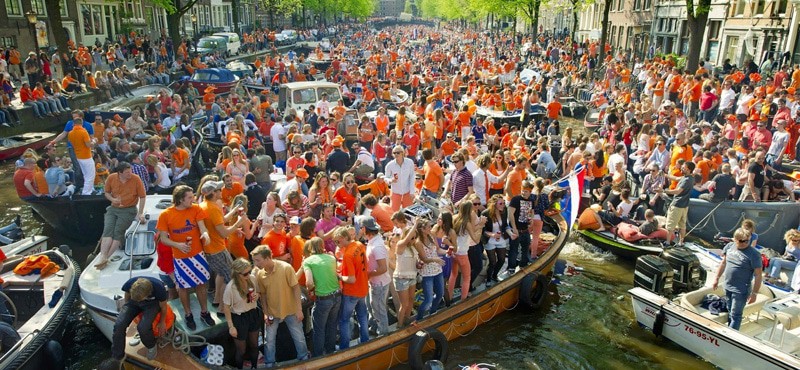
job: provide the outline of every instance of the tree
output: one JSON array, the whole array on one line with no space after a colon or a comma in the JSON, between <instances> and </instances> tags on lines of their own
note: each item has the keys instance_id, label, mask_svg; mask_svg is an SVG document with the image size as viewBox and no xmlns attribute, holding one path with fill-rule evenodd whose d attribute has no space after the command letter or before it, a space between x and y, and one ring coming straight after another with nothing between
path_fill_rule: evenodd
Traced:
<instances>
[{"instance_id":1,"label":"tree","mask_svg":"<svg viewBox=\"0 0 800 370\"><path fill-rule=\"evenodd\" d=\"M173 51L177 56L177 50L181 42L181 38L180 29L182 16L188 12L197 2L199 0L186 0L186 3L182 4L181 0L151 0L153 4L164 9L167 14L167 21L168 35L172 42Z\"/></svg>"},{"instance_id":2,"label":"tree","mask_svg":"<svg viewBox=\"0 0 800 370\"><path fill-rule=\"evenodd\" d=\"M61 15L61 0L45 0L45 5L50 23L50 29L56 42L56 46L60 55L63 53L68 53L67 35L64 31Z\"/></svg>"},{"instance_id":3,"label":"tree","mask_svg":"<svg viewBox=\"0 0 800 370\"><path fill-rule=\"evenodd\" d=\"M700 55L700 51L703 41L703 36L708 18L711 4L711 0L699 0L696 6L693 0L686 0L687 12L687 26L690 32L689 47L686 64L686 70L692 72L696 71L699 63Z\"/></svg>"},{"instance_id":4,"label":"tree","mask_svg":"<svg viewBox=\"0 0 800 370\"><path fill-rule=\"evenodd\" d=\"M603 15L601 35L599 50L599 57L595 65L595 68L598 68L605 59L607 38L608 32L608 21L610 10L612 4L612 0L604 0ZM688 0L686 1L692 1Z\"/></svg>"},{"instance_id":5,"label":"tree","mask_svg":"<svg viewBox=\"0 0 800 370\"><path fill-rule=\"evenodd\" d=\"M231 0L232 14L232 21L234 25L234 32L237 34L241 34L240 29L239 20L240 16L239 12L240 0Z\"/></svg>"}]
</instances>

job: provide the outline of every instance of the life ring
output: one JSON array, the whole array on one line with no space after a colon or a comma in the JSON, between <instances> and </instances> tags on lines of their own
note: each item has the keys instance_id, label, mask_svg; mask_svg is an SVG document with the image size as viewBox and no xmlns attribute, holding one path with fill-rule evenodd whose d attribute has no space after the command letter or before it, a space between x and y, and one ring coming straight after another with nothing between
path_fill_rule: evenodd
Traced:
<instances>
[{"instance_id":1,"label":"life ring","mask_svg":"<svg viewBox=\"0 0 800 370\"><path fill-rule=\"evenodd\" d=\"M167 317L165 321L165 331L168 332L173 326L175 319L175 315L170 306L167 304ZM161 316L160 309L154 319L152 323L152 328L153 332L157 337L164 334L166 333L158 333L157 326L160 320ZM143 313L139 313L134 319L134 321L137 325L140 322L143 316Z\"/></svg>"},{"instance_id":2,"label":"life ring","mask_svg":"<svg viewBox=\"0 0 800 370\"><path fill-rule=\"evenodd\" d=\"M423 370L425 367L425 362L423 361L422 354L425 350L425 346L428 340L433 340L435 344L434 354L433 359L440 361L443 363L446 362L448 355L448 342L446 337L441 332L434 328L417 331L411 340L408 350L408 362L412 369L417 370Z\"/></svg>"},{"instance_id":3,"label":"life ring","mask_svg":"<svg viewBox=\"0 0 800 370\"><path fill-rule=\"evenodd\" d=\"M536 309L540 307L543 302L551 279L549 275L543 275L537 272L534 272L524 277L520 284L519 290L519 302L531 309Z\"/></svg>"},{"instance_id":4,"label":"life ring","mask_svg":"<svg viewBox=\"0 0 800 370\"><path fill-rule=\"evenodd\" d=\"M652 331L657 337L661 336L663 332L663 328L665 321L666 317L666 313L663 308L664 307L659 307L659 309L656 313Z\"/></svg>"}]
</instances>

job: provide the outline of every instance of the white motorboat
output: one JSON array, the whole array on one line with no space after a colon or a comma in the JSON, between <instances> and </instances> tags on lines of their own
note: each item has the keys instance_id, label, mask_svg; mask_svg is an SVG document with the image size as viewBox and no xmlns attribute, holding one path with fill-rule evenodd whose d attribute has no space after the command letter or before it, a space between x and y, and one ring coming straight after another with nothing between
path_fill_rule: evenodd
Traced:
<instances>
[{"instance_id":1,"label":"white motorboat","mask_svg":"<svg viewBox=\"0 0 800 370\"><path fill-rule=\"evenodd\" d=\"M155 227L159 216L162 211L172 205L172 195L151 195L146 198L144 215L148 218L145 222L140 224L135 221L126 232L126 240L124 248L116 250L109 259L108 265L100 271L94 267L100 260L101 256L97 255L88 265L84 272L80 275L79 284L81 292L81 298L95 324L106 337L111 340L114 324L119 311L117 303L121 301L123 293L121 287L129 278L136 276L146 276L159 279L155 239ZM131 269L131 259L134 263Z\"/></svg>"},{"instance_id":2,"label":"white motorboat","mask_svg":"<svg viewBox=\"0 0 800 370\"><path fill-rule=\"evenodd\" d=\"M636 319L640 326L670 340L723 369L800 369L800 299L800 295L769 284L762 284L755 301L745 306L740 330L735 330L727 326L728 312L713 313L702 304L708 295L725 296L721 281L717 290L712 287L713 277L721 260L718 251L705 250L697 246L691 246L692 250L699 258L708 278L702 287L671 298L639 286L629 290ZM640 269L637 261L636 280L648 274ZM669 269L667 275L682 273L677 269ZM651 276L646 281L659 281ZM784 278L788 275L785 269L781 274Z\"/></svg>"},{"instance_id":3,"label":"white motorboat","mask_svg":"<svg viewBox=\"0 0 800 370\"><path fill-rule=\"evenodd\" d=\"M51 250L36 254L35 256L45 256L59 267L57 272L43 278L37 273L21 275L15 273L14 269L26 260L26 256L19 255L11 257L6 261L0 275L7 285L3 289L3 293L10 299L7 305L10 315L2 319L9 320L21 339L0 357L0 369L49 369L64 368L64 351L58 341L63 336L67 318L78 296L77 278L80 273L79 265L68 256L68 247L63 251Z\"/></svg>"},{"instance_id":4,"label":"white motorboat","mask_svg":"<svg viewBox=\"0 0 800 370\"><path fill-rule=\"evenodd\" d=\"M34 235L36 236L27 237L7 245L0 247L5 255L8 257L19 255L25 256L46 251L48 247L47 241L49 240L49 237L40 235Z\"/></svg>"}]
</instances>

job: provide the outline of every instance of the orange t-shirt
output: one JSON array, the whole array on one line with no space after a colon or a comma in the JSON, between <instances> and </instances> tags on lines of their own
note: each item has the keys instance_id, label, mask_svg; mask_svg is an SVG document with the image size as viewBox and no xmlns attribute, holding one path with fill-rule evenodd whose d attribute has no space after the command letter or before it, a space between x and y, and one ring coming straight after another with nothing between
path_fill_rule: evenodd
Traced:
<instances>
[{"instance_id":1,"label":"orange t-shirt","mask_svg":"<svg viewBox=\"0 0 800 370\"><path fill-rule=\"evenodd\" d=\"M191 257L196 255L203 251L203 246L200 238L201 234L200 230L198 226L198 222L207 218L205 211L198 204L193 204L185 210L180 210L174 206L169 207L161 213L156 226L157 230L167 232L171 240L178 243L184 243L188 237L192 237L191 244L191 249L189 253L185 253L177 248L172 248L173 257L179 259Z\"/></svg>"},{"instance_id":2,"label":"orange t-shirt","mask_svg":"<svg viewBox=\"0 0 800 370\"><path fill-rule=\"evenodd\" d=\"M289 246L289 240L288 235L283 232L275 232L273 228L262 238L261 244L266 245L271 249L273 258L277 258L289 252L288 248Z\"/></svg>"},{"instance_id":3,"label":"orange t-shirt","mask_svg":"<svg viewBox=\"0 0 800 370\"><path fill-rule=\"evenodd\" d=\"M521 194L522 187L522 183L526 176L525 172L515 169L511 171L507 177L508 191L507 197L509 200L515 196Z\"/></svg>"},{"instance_id":4,"label":"orange t-shirt","mask_svg":"<svg viewBox=\"0 0 800 370\"><path fill-rule=\"evenodd\" d=\"M140 199L146 197L146 191L142 180L137 175L133 174L129 180L124 183L119 180L119 173L113 173L106 179L104 187L104 192L121 199L121 208L136 206L139 200Z\"/></svg>"},{"instance_id":5,"label":"orange t-shirt","mask_svg":"<svg viewBox=\"0 0 800 370\"><path fill-rule=\"evenodd\" d=\"M227 248L229 252L230 252L234 259L238 258L242 258L249 259L249 255L247 250L244 244L244 239L243 235L238 232L234 232L229 235L227 239ZM245 215L244 219L245 219L241 226L242 230L249 230L251 226L251 221Z\"/></svg>"},{"instance_id":6,"label":"orange t-shirt","mask_svg":"<svg viewBox=\"0 0 800 370\"><path fill-rule=\"evenodd\" d=\"M72 129L67 136L69 141L72 145L77 159L91 159L92 157L91 148L85 144L86 142L90 142L91 140L87 130L80 125L75 125Z\"/></svg>"},{"instance_id":7,"label":"orange t-shirt","mask_svg":"<svg viewBox=\"0 0 800 370\"><path fill-rule=\"evenodd\" d=\"M365 297L368 292L368 277L367 268L366 249L361 242L353 241L342 249L342 254L341 274L343 277L350 276L355 276L355 283L342 283L342 291L343 295L354 297Z\"/></svg>"},{"instance_id":8,"label":"orange t-shirt","mask_svg":"<svg viewBox=\"0 0 800 370\"><path fill-rule=\"evenodd\" d=\"M222 209L218 205L209 203L208 199L200 203L200 207L205 211L208 217L207 220L206 225L210 239L209 245L205 246L205 252L208 254L216 254L226 249L226 238L222 237L219 233L216 228L217 225L224 225L224 218Z\"/></svg>"},{"instance_id":9,"label":"orange t-shirt","mask_svg":"<svg viewBox=\"0 0 800 370\"><path fill-rule=\"evenodd\" d=\"M450 140L447 140L443 142L442 141L441 148L442 151L445 156L449 156L455 153L459 148L459 144L454 141Z\"/></svg>"},{"instance_id":10,"label":"orange t-shirt","mask_svg":"<svg viewBox=\"0 0 800 370\"><path fill-rule=\"evenodd\" d=\"M712 161L704 159L698 162L696 168L700 171L702 179L702 183L704 183L709 180L709 176L712 169L713 165Z\"/></svg>"},{"instance_id":11,"label":"orange t-shirt","mask_svg":"<svg viewBox=\"0 0 800 370\"><path fill-rule=\"evenodd\" d=\"M347 192L343 186L335 191L333 197L337 204L344 204L344 210L338 207L336 209L336 214L339 215L344 216L346 211L350 211L355 212L355 207L356 199L351 193Z\"/></svg>"},{"instance_id":12,"label":"orange t-shirt","mask_svg":"<svg viewBox=\"0 0 800 370\"><path fill-rule=\"evenodd\" d=\"M226 187L222 187L222 193L221 197L224 205L230 206L233 198L238 195L243 193L244 189L242 184L238 182L234 181L230 189Z\"/></svg>"},{"instance_id":13,"label":"orange t-shirt","mask_svg":"<svg viewBox=\"0 0 800 370\"><path fill-rule=\"evenodd\" d=\"M430 160L431 161L426 161L423 167L424 173L423 188L435 193L439 191L441 186L440 176L443 176L443 171L440 165L436 161Z\"/></svg>"},{"instance_id":14,"label":"orange t-shirt","mask_svg":"<svg viewBox=\"0 0 800 370\"><path fill-rule=\"evenodd\" d=\"M378 132L385 133L387 132L389 125L389 117L385 115L382 118L380 115L375 117L375 125L378 131Z\"/></svg>"},{"instance_id":15,"label":"orange t-shirt","mask_svg":"<svg viewBox=\"0 0 800 370\"><path fill-rule=\"evenodd\" d=\"M562 108L562 104L561 103L557 101L553 101L548 104L547 108L547 112L548 118L555 119L557 119L560 113Z\"/></svg>"},{"instance_id":16,"label":"orange t-shirt","mask_svg":"<svg viewBox=\"0 0 800 370\"><path fill-rule=\"evenodd\" d=\"M182 168L188 163L186 163L189 159L189 155L187 151L181 148L177 148L177 149L172 155L173 162L175 167L178 168Z\"/></svg>"}]
</instances>

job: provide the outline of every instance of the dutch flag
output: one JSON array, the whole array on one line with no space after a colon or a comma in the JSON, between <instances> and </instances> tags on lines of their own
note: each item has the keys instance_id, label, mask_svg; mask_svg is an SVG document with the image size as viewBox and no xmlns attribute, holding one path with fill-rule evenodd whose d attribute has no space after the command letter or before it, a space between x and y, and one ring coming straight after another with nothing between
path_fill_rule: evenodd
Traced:
<instances>
[{"instance_id":1,"label":"dutch flag","mask_svg":"<svg viewBox=\"0 0 800 370\"><path fill-rule=\"evenodd\" d=\"M560 203L561 212L569 227L571 229L575 221L578 216L581 197L584 187L584 182L585 166L579 163L569 175L558 183L559 188L568 188L569 190Z\"/></svg>"}]
</instances>

